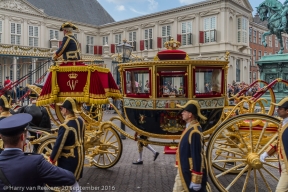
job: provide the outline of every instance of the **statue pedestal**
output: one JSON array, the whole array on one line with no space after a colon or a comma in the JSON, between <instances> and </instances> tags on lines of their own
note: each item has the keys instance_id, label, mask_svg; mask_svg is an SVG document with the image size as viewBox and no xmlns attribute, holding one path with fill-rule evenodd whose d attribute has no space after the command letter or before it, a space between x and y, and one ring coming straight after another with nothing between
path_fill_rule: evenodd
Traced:
<instances>
[{"instance_id":1,"label":"statue pedestal","mask_svg":"<svg viewBox=\"0 0 288 192\"><path fill-rule=\"evenodd\" d=\"M274 55L268 55L264 56L259 60L256 62L258 65L260 72L260 79L266 81L268 84L277 78L280 78L286 80L288 80L288 54L276 54ZM276 98L276 102L278 102L284 97L288 95L288 88L285 84L280 82L274 85L273 90L275 94ZM266 107L270 106L270 102L271 100L270 95L268 90L262 97L263 98L267 99L268 103L266 104L264 103Z\"/></svg>"}]
</instances>

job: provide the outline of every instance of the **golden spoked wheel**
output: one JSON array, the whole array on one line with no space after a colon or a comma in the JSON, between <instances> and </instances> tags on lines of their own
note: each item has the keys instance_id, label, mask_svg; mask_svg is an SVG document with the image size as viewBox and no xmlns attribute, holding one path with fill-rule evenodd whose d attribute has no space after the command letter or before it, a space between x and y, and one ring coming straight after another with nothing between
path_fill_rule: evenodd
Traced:
<instances>
[{"instance_id":1,"label":"golden spoked wheel","mask_svg":"<svg viewBox=\"0 0 288 192\"><path fill-rule=\"evenodd\" d=\"M93 163L96 167L101 168L109 168L115 165L119 160L122 154L122 142L119 135L118 134L113 128L109 127L109 128L104 129L103 133L100 137L100 141L99 145L95 146L94 151L96 154L93 159Z\"/></svg>"},{"instance_id":2,"label":"golden spoked wheel","mask_svg":"<svg viewBox=\"0 0 288 192\"><path fill-rule=\"evenodd\" d=\"M278 181L279 174L278 165L278 161L276 156L266 158L266 162L262 163L260 160L260 156L271 143L276 140L278 135L277 131L280 120L264 114L243 114L229 119L221 124L211 137L207 149L207 161L210 178L216 187L221 191L275 191L275 185Z\"/></svg>"},{"instance_id":3,"label":"golden spoked wheel","mask_svg":"<svg viewBox=\"0 0 288 192\"><path fill-rule=\"evenodd\" d=\"M49 160L50 156L52 152L52 150L56 141L56 139L49 139L45 141L40 145L39 146L37 150L37 151L38 154L42 154L43 155L45 159Z\"/></svg>"}]
</instances>

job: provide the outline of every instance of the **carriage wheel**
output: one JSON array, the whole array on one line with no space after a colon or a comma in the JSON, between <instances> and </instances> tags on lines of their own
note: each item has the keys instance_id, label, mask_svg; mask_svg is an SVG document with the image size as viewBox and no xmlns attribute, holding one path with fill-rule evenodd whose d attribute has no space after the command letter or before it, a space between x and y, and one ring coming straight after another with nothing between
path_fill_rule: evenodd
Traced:
<instances>
[{"instance_id":1,"label":"carriage wheel","mask_svg":"<svg viewBox=\"0 0 288 192\"><path fill-rule=\"evenodd\" d=\"M106 169L104 168L109 168L115 165L119 160L122 154L122 140L121 140L119 135L118 134L113 128L109 127L109 128L104 129L104 133L102 134L100 138L100 142L99 146L95 146L98 152L98 154L94 156L93 161L93 163L96 167Z\"/></svg>"},{"instance_id":2,"label":"carriage wheel","mask_svg":"<svg viewBox=\"0 0 288 192\"><path fill-rule=\"evenodd\" d=\"M221 191L244 191L248 190L263 191L271 191L275 188L274 184L278 182L279 171L278 170L278 160L276 156L266 158L266 163L262 163L259 157L271 143L277 139L277 127L280 121L274 117L263 114L243 114L229 119L221 124L211 137L207 149L207 161L210 178L216 187ZM263 122L259 124L255 122Z\"/></svg>"},{"instance_id":3,"label":"carriage wheel","mask_svg":"<svg viewBox=\"0 0 288 192\"><path fill-rule=\"evenodd\" d=\"M42 154L43 155L45 159L49 160L50 156L52 152L52 150L56 141L56 139L49 139L45 141L38 147L37 152L38 154Z\"/></svg>"}]
</instances>

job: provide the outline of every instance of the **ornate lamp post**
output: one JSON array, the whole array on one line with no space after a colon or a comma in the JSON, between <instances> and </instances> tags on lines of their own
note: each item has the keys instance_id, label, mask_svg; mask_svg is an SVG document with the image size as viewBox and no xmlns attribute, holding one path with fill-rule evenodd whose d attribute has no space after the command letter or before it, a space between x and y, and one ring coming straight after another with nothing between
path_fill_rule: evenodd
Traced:
<instances>
[{"instance_id":1,"label":"ornate lamp post","mask_svg":"<svg viewBox=\"0 0 288 192\"><path fill-rule=\"evenodd\" d=\"M117 52L118 54L122 54L122 62L124 63L128 61L129 61L129 59L133 49L133 46L129 45L131 44L128 44L126 39L125 39L122 41L124 42L116 46Z\"/></svg>"},{"instance_id":2,"label":"ornate lamp post","mask_svg":"<svg viewBox=\"0 0 288 192\"><path fill-rule=\"evenodd\" d=\"M119 57L118 57L120 61L120 53L122 56L122 63L128 62L132 51L133 49L133 45L132 47L129 43L128 45L126 38L125 40L124 38L123 43L122 43L116 46L117 52ZM123 108L123 100L121 103L121 111L124 118L125 118ZM121 129L125 131L125 123L124 125L121 121ZM126 137L125 136L121 134L121 139L126 139ZM118 104L117 100L116 102L115 100L116 105Z\"/></svg>"}]
</instances>

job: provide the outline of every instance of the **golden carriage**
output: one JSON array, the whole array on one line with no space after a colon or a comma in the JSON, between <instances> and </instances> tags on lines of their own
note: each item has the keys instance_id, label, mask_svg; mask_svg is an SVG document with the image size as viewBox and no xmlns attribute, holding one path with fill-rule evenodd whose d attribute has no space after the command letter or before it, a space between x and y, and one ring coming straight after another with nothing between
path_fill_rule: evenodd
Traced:
<instances>
[{"instance_id":1,"label":"golden carriage","mask_svg":"<svg viewBox=\"0 0 288 192\"><path fill-rule=\"evenodd\" d=\"M89 165L94 165L100 168L109 168L116 164L122 155L122 142L118 134L118 132L133 140L135 136L129 134L117 126L115 121L119 121L139 134L147 137L148 139L136 138L145 143L164 146L177 146L181 134L186 124L181 120L180 109L176 108L176 104L184 105L188 100L195 99L201 107L201 113L207 117L207 121L200 122L204 131L206 145L208 169L211 180L220 191L245 191L249 190L272 191L271 185L278 181L278 173L277 156L268 158L266 163L260 162L259 155L279 136L277 131L280 120L272 116L275 109L272 105L267 113L260 97L264 93L269 90L271 94L271 100L275 102L272 86L282 80L278 79L269 84L262 81L266 85L252 97L243 96L249 87L242 90L235 98L242 98L235 106L229 106L227 94L227 79L229 52L225 55L224 59L208 60L190 60L186 53L176 49L178 44L173 41L166 43L168 50L158 52L153 61L144 61L120 64L119 69L121 80L123 109L124 115L111 103L118 115L105 122L102 121L102 104L107 103L107 97L120 98L119 92L116 88L109 71L101 66L89 65L52 66L50 80L48 77L49 86L44 87L38 100L38 105L45 105L55 125L59 125L64 120L56 103L61 102L68 96L73 96L80 104L78 110L82 109L80 115L86 122L85 153ZM57 129L49 133L36 128L32 130L42 135L38 138L31 138L30 144L40 144L38 151L48 157L57 136ZM69 91L64 91L63 87L72 89L81 73L84 80L76 93ZM101 78L91 78L91 74L95 75L95 70L98 76L107 78L108 84L100 84ZM89 106L89 110L83 109L83 104ZM258 113L254 112L256 108L260 109ZM77 78L73 73L79 73ZM65 80L60 78L66 76Z\"/></svg>"}]
</instances>

